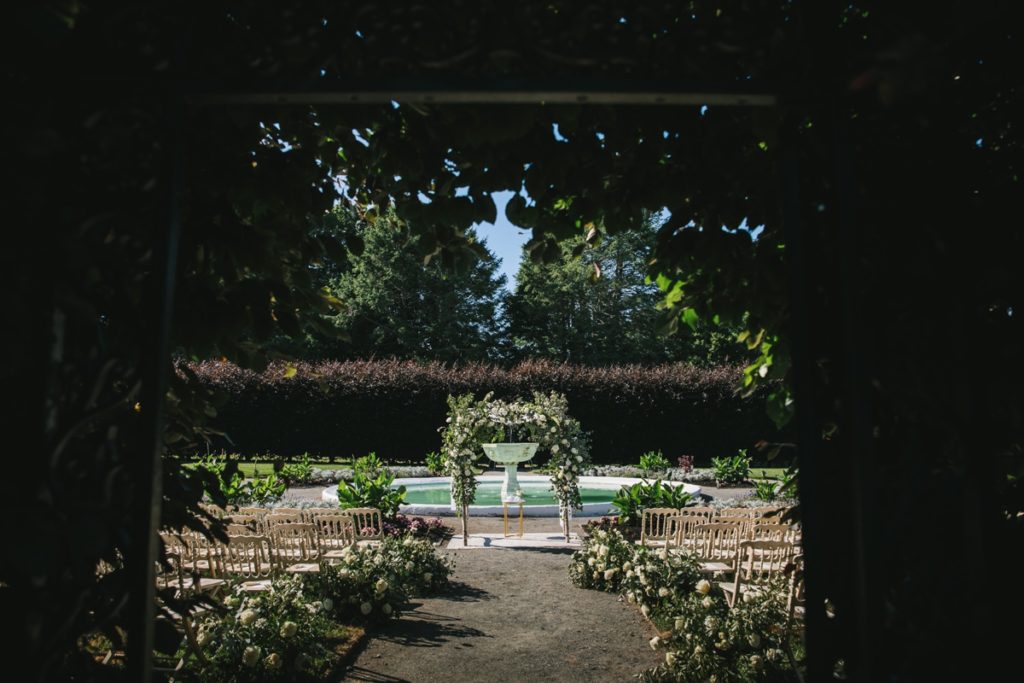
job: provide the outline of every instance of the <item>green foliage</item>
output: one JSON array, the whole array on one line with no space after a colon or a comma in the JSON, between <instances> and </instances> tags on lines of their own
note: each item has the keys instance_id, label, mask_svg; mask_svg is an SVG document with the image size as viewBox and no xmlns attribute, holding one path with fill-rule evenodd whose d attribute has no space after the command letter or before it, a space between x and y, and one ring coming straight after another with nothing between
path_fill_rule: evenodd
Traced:
<instances>
[{"instance_id":1,"label":"green foliage","mask_svg":"<svg viewBox=\"0 0 1024 683\"><path fill-rule=\"evenodd\" d=\"M406 495L406 486L391 487L395 477L383 464L373 452L367 456L357 459L353 469L353 480L349 482L343 480L339 482L337 490L340 508L374 507L379 509L383 517L387 519L395 518Z\"/></svg>"},{"instance_id":2,"label":"green foliage","mask_svg":"<svg viewBox=\"0 0 1024 683\"><path fill-rule=\"evenodd\" d=\"M660 450L658 451L650 451L641 455L639 462L639 466L645 476L649 476L651 472L667 470L670 466L669 462Z\"/></svg>"},{"instance_id":3,"label":"green foliage","mask_svg":"<svg viewBox=\"0 0 1024 683\"><path fill-rule=\"evenodd\" d=\"M254 504L261 505L278 500L282 497L286 489L286 482L273 472L266 476L247 479L237 470L237 461L229 460L223 455L209 455L185 467L191 469L200 470L206 473L204 480L207 486L205 493L214 502L221 505L239 505Z\"/></svg>"},{"instance_id":4,"label":"green foliage","mask_svg":"<svg viewBox=\"0 0 1024 683\"><path fill-rule=\"evenodd\" d=\"M357 546L344 549L337 565L323 564L319 574L312 579L322 595L330 600L329 607L341 619L372 622L395 618L406 604L408 596L422 596L434 593L446 587L453 565L449 558L439 556L430 541L402 537L386 537L379 546Z\"/></svg>"},{"instance_id":5,"label":"green foliage","mask_svg":"<svg viewBox=\"0 0 1024 683\"><path fill-rule=\"evenodd\" d=\"M497 271L497 262L483 243L478 243L472 230L466 231L465 238L480 247L482 258L458 272L446 268L437 259L425 264L420 248L420 237L390 209L377 214L359 211L350 205L340 204L334 211L341 234L359 237L357 254L349 244L344 262L324 283L331 295L343 303L340 314L330 319L344 338L312 339L305 354L322 357L347 358L393 357L445 361L480 361L498 359L501 329L499 306L505 280Z\"/></svg>"},{"instance_id":6,"label":"green foliage","mask_svg":"<svg viewBox=\"0 0 1024 683\"><path fill-rule=\"evenodd\" d=\"M754 481L755 489L754 494L757 499L767 502L773 502L779 497L778 490L779 485L775 480L765 478Z\"/></svg>"},{"instance_id":7,"label":"green foliage","mask_svg":"<svg viewBox=\"0 0 1024 683\"><path fill-rule=\"evenodd\" d=\"M189 655L183 677L215 682L318 681L338 663L338 657L328 647L339 626L331 621L321 602L305 591L302 577L273 578L271 590L258 593L247 592L236 586L220 608L203 611L193 618L192 626L205 661ZM183 649L178 656L186 654Z\"/></svg>"},{"instance_id":8,"label":"green foliage","mask_svg":"<svg viewBox=\"0 0 1024 683\"><path fill-rule=\"evenodd\" d=\"M311 480L313 467L310 461L308 453L304 453L300 461L296 462L289 462L282 465L281 470L281 477L290 485L307 485Z\"/></svg>"},{"instance_id":9,"label":"green foliage","mask_svg":"<svg viewBox=\"0 0 1024 683\"><path fill-rule=\"evenodd\" d=\"M444 459L441 453L437 451L430 451L425 456L425 465L432 474L436 475L440 475L444 474Z\"/></svg>"},{"instance_id":10,"label":"green foliage","mask_svg":"<svg viewBox=\"0 0 1024 683\"><path fill-rule=\"evenodd\" d=\"M611 503L618 511L619 524L636 525L640 523L643 510L650 507L662 507L681 508L691 504L694 498L681 486L673 486L663 483L660 479L652 483L639 482L630 486L623 486L617 493Z\"/></svg>"},{"instance_id":11,"label":"green foliage","mask_svg":"<svg viewBox=\"0 0 1024 683\"><path fill-rule=\"evenodd\" d=\"M666 650L665 663L644 673L641 680L651 683L669 683L677 681L718 681L722 683L745 683L749 681L804 681L801 633L799 625L788 620L785 609L786 579L763 591L745 594L743 599L730 609L720 588L704 580L671 605L672 629L666 638L657 638L651 645Z\"/></svg>"},{"instance_id":12,"label":"green foliage","mask_svg":"<svg viewBox=\"0 0 1024 683\"><path fill-rule=\"evenodd\" d=\"M683 361L704 365L735 361L742 357L744 350L728 331L717 331L705 325L695 332L668 337L657 334L665 315L657 308L661 297L657 286L647 279L648 264L655 243L656 217L650 213L638 228L587 240L583 236L563 241L557 260L540 262L525 258L520 262L515 292L506 299L505 314L508 320L509 356L513 359L542 357L558 361L597 365Z\"/></svg>"},{"instance_id":13,"label":"green foliage","mask_svg":"<svg viewBox=\"0 0 1024 683\"><path fill-rule=\"evenodd\" d=\"M749 478L751 458L747 454L745 449L741 449L735 456L717 457L712 459L712 465L717 486L728 486L741 484Z\"/></svg>"},{"instance_id":14,"label":"green foliage","mask_svg":"<svg viewBox=\"0 0 1024 683\"><path fill-rule=\"evenodd\" d=\"M613 592L618 591L620 583L631 566L636 546L616 529L593 529L590 536L584 543L582 548L573 554L569 569L570 580L578 587Z\"/></svg>"}]
</instances>

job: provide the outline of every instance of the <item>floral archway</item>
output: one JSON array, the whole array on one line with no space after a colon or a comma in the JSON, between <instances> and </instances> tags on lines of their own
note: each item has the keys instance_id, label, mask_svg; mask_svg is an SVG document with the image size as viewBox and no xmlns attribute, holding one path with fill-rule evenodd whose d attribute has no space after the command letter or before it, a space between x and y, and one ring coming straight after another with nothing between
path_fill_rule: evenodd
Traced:
<instances>
[{"instance_id":1,"label":"floral archway","mask_svg":"<svg viewBox=\"0 0 1024 683\"><path fill-rule=\"evenodd\" d=\"M519 399L512 401L493 399L493 391L479 401L471 394L448 398L449 411L446 424L442 429L442 454L446 473L451 476L453 500L462 519L464 545L468 540L468 508L476 493L475 464L482 455L481 444L511 440L515 436L539 443L538 452L547 452L555 469L552 475L552 489L558 502L564 530L568 541L571 511L582 507L579 485L580 472L589 464L589 442L579 422L568 415L568 401L564 395L554 392L547 394L535 392L531 400Z\"/></svg>"}]
</instances>

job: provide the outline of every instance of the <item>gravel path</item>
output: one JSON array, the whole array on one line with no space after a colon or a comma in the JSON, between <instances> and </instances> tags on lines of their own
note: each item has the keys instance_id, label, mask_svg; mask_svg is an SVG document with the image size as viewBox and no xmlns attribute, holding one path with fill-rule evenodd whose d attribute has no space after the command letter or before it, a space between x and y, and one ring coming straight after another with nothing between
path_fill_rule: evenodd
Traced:
<instances>
[{"instance_id":1,"label":"gravel path","mask_svg":"<svg viewBox=\"0 0 1024 683\"><path fill-rule=\"evenodd\" d=\"M656 633L637 611L611 594L575 588L568 579L569 551L560 549L529 550L511 549L447 550L456 561L453 590L444 596L416 601L414 610L383 628L367 644L341 680L420 683L475 682L504 682L627 681L661 660L647 643ZM537 524L538 532L548 526Z\"/></svg>"}]
</instances>

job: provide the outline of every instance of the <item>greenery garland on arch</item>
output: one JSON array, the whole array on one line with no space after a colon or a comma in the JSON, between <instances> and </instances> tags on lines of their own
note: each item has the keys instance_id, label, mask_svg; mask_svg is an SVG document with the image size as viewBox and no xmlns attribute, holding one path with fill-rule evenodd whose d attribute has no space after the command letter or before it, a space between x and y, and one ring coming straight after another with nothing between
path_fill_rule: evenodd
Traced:
<instances>
[{"instance_id":1,"label":"greenery garland on arch","mask_svg":"<svg viewBox=\"0 0 1024 683\"><path fill-rule=\"evenodd\" d=\"M442 453L445 471L452 479L452 498L462 518L464 544L468 542L468 507L475 497L477 471L475 465L482 453L481 444L511 440L516 437L538 443L538 453L548 452L553 467L552 488L559 505L564 527L568 538L569 512L583 507L578 485L580 473L589 463L589 441L579 422L568 414L568 399L555 391L548 394L535 391L531 401L520 399L509 401L494 399L492 391L477 402L472 394L448 397L449 414L442 430Z\"/></svg>"}]
</instances>

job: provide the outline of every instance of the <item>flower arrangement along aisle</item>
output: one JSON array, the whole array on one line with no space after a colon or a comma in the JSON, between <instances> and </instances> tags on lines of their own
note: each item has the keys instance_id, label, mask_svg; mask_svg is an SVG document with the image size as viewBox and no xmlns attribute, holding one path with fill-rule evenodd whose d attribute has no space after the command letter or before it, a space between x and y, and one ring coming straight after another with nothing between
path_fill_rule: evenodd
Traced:
<instances>
[{"instance_id":1,"label":"flower arrangement along aisle","mask_svg":"<svg viewBox=\"0 0 1024 683\"><path fill-rule=\"evenodd\" d=\"M449 411L445 426L441 428L444 470L452 479L452 497L462 520L464 545L468 543L468 508L476 493L476 463L480 457L482 444L511 440L513 435L523 436L539 444L538 452L548 452L553 468L552 489L559 504L564 529L568 538L570 511L581 509L582 505L579 489L579 477L582 470L589 465L589 442L578 421L568 415L568 401L564 395L554 392L547 394L534 392L532 400L505 401L494 399L491 392L478 401L470 394L448 398Z\"/></svg>"}]
</instances>

